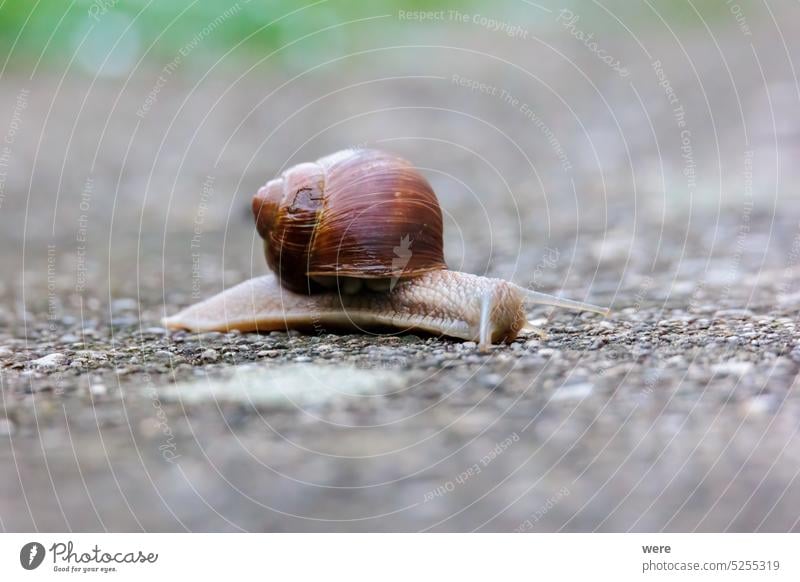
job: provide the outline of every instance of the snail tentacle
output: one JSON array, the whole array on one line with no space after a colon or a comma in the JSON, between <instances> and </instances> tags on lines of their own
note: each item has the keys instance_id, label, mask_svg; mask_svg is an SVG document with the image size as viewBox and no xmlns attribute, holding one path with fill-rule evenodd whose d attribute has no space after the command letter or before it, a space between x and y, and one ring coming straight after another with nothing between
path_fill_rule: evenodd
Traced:
<instances>
[{"instance_id":1,"label":"snail tentacle","mask_svg":"<svg viewBox=\"0 0 800 582\"><path fill-rule=\"evenodd\" d=\"M605 308L591 304L558 297L531 290L515 284L510 284L522 294L527 303L552 306L578 311L585 311L597 313L607 317L610 313L610 308Z\"/></svg>"},{"instance_id":2,"label":"snail tentacle","mask_svg":"<svg viewBox=\"0 0 800 582\"><path fill-rule=\"evenodd\" d=\"M488 351L492 344L491 337L492 328L491 315L491 311L494 303L493 299L494 293L490 290L485 292L481 298L481 305L479 331L479 348L483 351Z\"/></svg>"}]
</instances>

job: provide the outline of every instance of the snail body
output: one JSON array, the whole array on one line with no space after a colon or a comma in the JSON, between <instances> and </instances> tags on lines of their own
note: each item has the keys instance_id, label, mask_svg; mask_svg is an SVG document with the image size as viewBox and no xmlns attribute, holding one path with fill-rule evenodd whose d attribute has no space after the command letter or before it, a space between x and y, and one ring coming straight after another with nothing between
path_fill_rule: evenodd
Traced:
<instances>
[{"instance_id":1,"label":"snail body","mask_svg":"<svg viewBox=\"0 0 800 582\"><path fill-rule=\"evenodd\" d=\"M524 295L517 292L507 281L445 270L427 272L415 278L401 281L390 293L368 292L346 295L330 292L310 295L286 292L274 274L251 279L187 309L164 321L169 328L186 328L196 331L268 331L292 329L349 329L354 330L391 329L399 331L420 331L468 340L480 341L484 344L513 340L525 326ZM481 317L484 310L489 310L488 317Z\"/></svg>"},{"instance_id":2,"label":"snail body","mask_svg":"<svg viewBox=\"0 0 800 582\"><path fill-rule=\"evenodd\" d=\"M447 270L443 255L442 216L436 196L427 181L405 160L377 150L345 150L311 163L296 165L262 187L252 200L256 227L265 242L265 255L272 274L251 279L163 320L167 328L200 331L264 331L329 328L357 330L384 328L400 331L419 331L479 342L483 350L495 342L510 342L522 333L544 333L527 323L525 305L532 303L607 314L608 309L527 290L508 281Z\"/></svg>"}]
</instances>

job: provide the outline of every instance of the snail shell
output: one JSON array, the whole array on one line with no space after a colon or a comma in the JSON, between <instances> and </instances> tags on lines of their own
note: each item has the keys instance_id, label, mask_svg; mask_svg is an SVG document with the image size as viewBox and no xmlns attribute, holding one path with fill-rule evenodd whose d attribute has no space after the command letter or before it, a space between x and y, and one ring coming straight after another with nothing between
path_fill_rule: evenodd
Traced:
<instances>
[{"instance_id":1,"label":"snail shell","mask_svg":"<svg viewBox=\"0 0 800 582\"><path fill-rule=\"evenodd\" d=\"M443 221L439 203L429 183L408 161L383 151L364 149L352 149L338 152L311 163L297 164L263 186L254 197L252 206L258 232L264 240L265 253L268 265L285 288L298 293L311 294L343 283L346 294L356 293L365 281L372 290L389 290L388 282L418 276L427 272L446 269L443 251Z\"/></svg>"}]
</instances>

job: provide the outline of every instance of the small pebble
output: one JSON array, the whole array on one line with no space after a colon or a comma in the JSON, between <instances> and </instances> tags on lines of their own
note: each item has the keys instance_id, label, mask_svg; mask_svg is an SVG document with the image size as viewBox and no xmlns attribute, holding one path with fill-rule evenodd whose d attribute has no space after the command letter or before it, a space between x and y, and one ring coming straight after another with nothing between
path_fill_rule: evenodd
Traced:
<instances>
[{"instance_id":1,"label":"small pebble","mask_svg":"<svg viewBox=\"0 0 800 582\"><path fill-rule=\"evenodd\" d=\"M722 375L743 376L752 370L754 366L751 362L739 361L730 361L714 365L711 368L713 373Z\"/></svg>"},{"instance_id":2,"label":"small pebble","mask_svg":"<svg viewBox=\"0 0 800 582\"><path fill-rule=\"evenodd\" d=\"M0 418L0 437L5 436L13 436L16 432L17 428L15 423L11 419L5 418Z\"/></svg>"},{"instance_id":3,"label":"small pebble","mask_svg":"<svg viewBox=\"0 0 800 582\"><path fill-rule=\"evenodd\" d=\"M76 353L76 357L79 357L96 361L103 361L107 360L107 354L103 352L94 350L78 350Z\"/></svg>"},{"instance_id":4,"label":"small pebble","mask_svg":"<svg viewBox=\"0 0 800 582\"><path fill-rule=\"evenodd\" d=\"M760 394L752 397L742 403L742 412L746 415L753 417L769 414L775 409L777 403L775 397L769 394Z\"/></svg>"},{"instance_id":5,"label":"small pebble","mask_svg":"<svg viewBox=\"0 0 800 582\"><path fill-rule=\"evenodd\" d=\"M154 358L164 361L168 361L173 358L173 354L169 351L165 350L159 350L153 353Z\"/></svg>"},{"instance_id":6,"label":"small pebble","mask_svg":"<svg viewBox=\"0 0 800 582\"><path fill-rule=\"evenodd\" d=\"M142 330L142 333L147 334L159 335L163 335L167 333L167 329L160 327L149 327Z\"/></svg>"},{"instance_id":7,"label":"small pebble","mask_svg":"<svg viewBox=\"0 0 800 582\"><path fill-rule=\"evenodd\" d=\"M114 300L111 304L111 308L112 312L117 311L134 310L138 308L139 306L138 302L132 298L121 298Z\"/></svg>"},{"instance_id":8,"label":"small pebble","mask_svg":"<svg viewBox=\"0 0 800 582\"><path fill-rule=\"evenodd\" d=\"M559 387L551 396L551 400L555 401L578 400L582 400L592 394L593 390L593 384L589 383L578 383L574 384L570 384Z\"/></svg>"},{"instance_id":9,"label":"small pebble","mask_svg":"<svg viewBox=\"0 0 800 582\"><path fill-rule=\"evenodd\" d=\"M219 355L217 351L210 348L201 353L201 359L211 362L215 362L219 359Z\"/></svg>"},{"instance_id":10,"label":"small pebble","mask_svg":"<svg viewBox=\"0 0 800 582\"><path fill-rule=\"evenodd\" d=\"M502 375L496 374L488 374L481 379L481 383L485 386L493 388L498 386L502 383L503 379Z\"/></svg>"},{"instance_id":11,"label":"small pebble","mask_svg":"<svg viewBox=\"0 0 800 582\"><path fill-rule=\"evenodd\" d=\"M66 358L65 354L57 353L53 353L32 361L30 364L37 368L51 368L56 367L62 364Z\"/></svg>"}]
</instances>

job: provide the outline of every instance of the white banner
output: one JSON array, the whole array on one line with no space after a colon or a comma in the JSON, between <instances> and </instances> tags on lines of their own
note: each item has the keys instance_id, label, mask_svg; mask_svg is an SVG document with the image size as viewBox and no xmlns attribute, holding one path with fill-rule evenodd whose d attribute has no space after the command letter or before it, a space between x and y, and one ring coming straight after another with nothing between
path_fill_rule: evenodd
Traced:
<instances>
[{"instance_id":1,"label":"white banner","mask_svg":"<svg viewBox=\"0 0 800 582\"><path fill-rule=\"evenodd\" d=\"M140 580L195 575L207 579L247 580L254 577L283 580L409 581L430 580L556 580L563 579L660 580L793 580L800 580L800 538L797 534L336 534L0 534L0 580Z\"/></svg>"}]
</instances>

